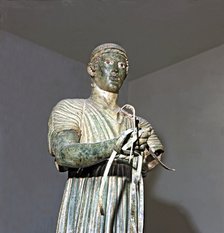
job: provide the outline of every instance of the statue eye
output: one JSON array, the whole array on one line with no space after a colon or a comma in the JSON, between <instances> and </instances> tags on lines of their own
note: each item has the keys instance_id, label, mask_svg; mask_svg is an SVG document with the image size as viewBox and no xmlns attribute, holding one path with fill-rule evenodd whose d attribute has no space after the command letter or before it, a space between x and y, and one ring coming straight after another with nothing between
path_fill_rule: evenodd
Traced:
<instances>
[{"instance_id":1,"label":"statue eye","mask_svg":"<svg viewBox=\"0 0 224 233\"><path fill-rule=\"evenodd\" d=\"M125 63L121 62L119 62L118 65L118 67L124 69L126 67Z\"/></svg>"},{"instance_id":2,"label":"statue eye","mask_svg":"<svg viewBox=\"0 0 224 233\"><path fill-rule=\"evenodd\" d=\"M112 65L113 63L113 61L109 60L105 60L104 63L108 65Z\"/></svg>"}]
</instances>

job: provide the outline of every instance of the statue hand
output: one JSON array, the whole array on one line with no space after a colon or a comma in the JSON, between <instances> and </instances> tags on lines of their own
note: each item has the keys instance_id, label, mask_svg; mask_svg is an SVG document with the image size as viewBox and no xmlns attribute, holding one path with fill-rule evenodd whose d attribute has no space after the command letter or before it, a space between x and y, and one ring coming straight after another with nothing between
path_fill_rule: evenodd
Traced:
<instances>
[{"instance_id":1,"label":"statue hand","mask_svg":"<svg viewBox=\"0 0 224 233\"><path fill-rule=\"evenodd\" d=\"M130 135L127 141L122 148L123 151L129 153L126 151L130 151L133 145L134 152L135 151L139 153L139 152L143 152L147 146L147 141L150 134L149 131L144 130L140 129L138 132L134 130L133 131Z\"/></svg>"},{"instance_id":2,"label":"statue hand","mask_svg":"<svg viewBox=\"0 0 224 233\"><path fill-rule=\"evenodd\" d=\"M117 141L115 145L115 150L118 152L116 153L120 153L121 150L123 146L125 141L129 138L130 138L132 134L134 131L133 127L132 129L129 129L121 133L120 136L119 136Z\"/></svg>"},{"instance_id":3,"label":"statue hand","mask_svg":"<svg viewBox=\"0 0 224 233\"><path fill-rule=\"evenodd\" d=\"M141 152L144 152L147 147L147 141L150 135L150 132L148 130L144 130L140 129L138 135L138 140L135 144L135 145L134 149Z\"/></svg>"}]
</instances>

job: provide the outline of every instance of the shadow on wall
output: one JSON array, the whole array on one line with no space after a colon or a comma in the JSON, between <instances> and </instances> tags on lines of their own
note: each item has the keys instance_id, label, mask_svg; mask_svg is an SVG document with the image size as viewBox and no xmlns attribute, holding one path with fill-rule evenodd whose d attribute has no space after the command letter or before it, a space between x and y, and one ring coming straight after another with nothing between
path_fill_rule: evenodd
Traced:
<instances>
[{"instance_id":1,"label":"shadow on wall","mask_svg":"<svg viewBox=\"0 0 224 233\"><path fill-rule=\"evenodd\" d=\"M144 232L147 233L201 233L196 227L192 220L183 207L174 203L167 202L155 196L154 188L160 171L158 169L148 174L144 181L145 187L145 219Z\"/></svg>"}]
</instances>

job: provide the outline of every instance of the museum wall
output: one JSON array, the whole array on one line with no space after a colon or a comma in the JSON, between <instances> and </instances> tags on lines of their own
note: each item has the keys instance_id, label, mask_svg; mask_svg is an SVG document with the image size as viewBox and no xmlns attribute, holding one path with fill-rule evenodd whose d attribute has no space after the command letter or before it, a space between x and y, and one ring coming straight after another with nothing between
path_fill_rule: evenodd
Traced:
<instances>
[{"instance_id":1,"label":"museum wall","mask_svg":"<svg viewBox=\"0 0 224 233\"><path fill-rule=\"evenodd\" d=\"M145 180L146 215L145 222L145 232L156 233L224 233L224 227L224 146L223 148L224 137L224 46L221 46L179 63L133 81L129 82L129 102L135 106L138 114L148 119L155 129L165 145L166 151L164 155L164 162L170 166L177 168L175 173L167 171L160 167L151 172Z\"/></svg>"},{"instance_id":2,"label":"museum wall","mask_svg":"<svg viewBox=\"0 0 224 233\"><path fill-rule=\"evenodd\" d=\"M0 34L0 143L0 159L0 232L3 233L44 233L55 232L56 222L63 191L66 178L66 174L59 173L55 168L53 158L48 154L47 143L47 123L50 112L52 108L60 99L67 98L85 98L89 96L90 88L89 78L86 71L86 66L76 61L69 59L35 44L5 32L1 31ZM122 95L123 103L126 99L127 91Z\"/></svg>"}]
</instances>

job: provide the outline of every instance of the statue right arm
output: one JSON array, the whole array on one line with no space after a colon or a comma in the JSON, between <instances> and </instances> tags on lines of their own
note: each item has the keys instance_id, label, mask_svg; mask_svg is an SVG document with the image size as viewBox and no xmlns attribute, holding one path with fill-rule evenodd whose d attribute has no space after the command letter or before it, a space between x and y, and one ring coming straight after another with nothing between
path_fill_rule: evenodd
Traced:
<instances>
[{"instance_id":1,"label":"statue right arm","mask_svg":"<svg viewBox=\"0 0 224 233\"><path fill-rule=\"evenodd\" d=\"M79 137L77 133L73 130L65 130L60 132L51 134L51 142L52 154L55 156L57 164L64 167L81 168L90 166L100 162L108 158L111 154L114 149L119 153L122 145L127 135L127 134L123 133L120 137L109 140L104 141L95 143L79 143Z\"/></svg>"}]
</instances>

